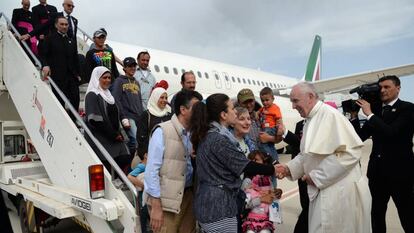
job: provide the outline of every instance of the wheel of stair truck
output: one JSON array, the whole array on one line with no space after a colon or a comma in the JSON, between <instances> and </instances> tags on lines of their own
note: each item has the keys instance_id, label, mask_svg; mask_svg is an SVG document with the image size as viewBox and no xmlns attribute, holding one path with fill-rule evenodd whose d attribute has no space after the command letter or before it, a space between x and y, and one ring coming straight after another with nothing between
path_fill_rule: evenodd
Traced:
<instances>
[{"instance_id":1,"label":"wheel of stair truck","mask_svg":"<svg viewBox=\"0 0 414 233\"><path fill-rule=\"evenodd\" d=\"M22 233L38 233L43 232L43 228L46 228L53 225L56 225L59 221L58 219L46 213L40 209L35 207L31 201L25 201L22 197L19 203L19 212L20 222Z\"/></svg>"},{"instance_id":2,"label":"wheel of stair truck","mask_svg":"<svg viewBox=\"0 0 414 233\"><path fill-rule=\"evenodd\" d=\"M22 197L19 203L19 212L20 222L22 233L27 233L40 232L40 227L36 224L35 207L34 207L32 202L28 201L25 201Z\"/></svg>"}]
</instances>

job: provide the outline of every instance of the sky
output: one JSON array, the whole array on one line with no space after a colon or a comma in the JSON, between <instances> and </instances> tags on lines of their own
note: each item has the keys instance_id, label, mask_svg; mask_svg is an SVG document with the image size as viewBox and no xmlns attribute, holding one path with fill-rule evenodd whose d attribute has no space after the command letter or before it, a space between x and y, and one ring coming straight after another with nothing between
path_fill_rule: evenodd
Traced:
<instances>
[{"instance_id":1,"label":"sky","mask_svg":"<svg viewBox=\"0 0 414 233\"><path fill-rule=\"evenodd\" d=\"M130 43L150 48L164 50L275 73L298 78L303 76L315 34L322 36L322 79L414 63L414 1L410 0L350 0L346 1L332 0L306 1L264 0L260 1L242 0L201 0L197 1L185 0L166 1L154 0L149 1L135 0L80 0L74 1L75 7L73 15L78 18L80 27L90 33L102 26L108 31L108 40ZM400 98L414 102L414 76L402 77ZM0 0L0 8L9 18L13 8L21 7L20 0ZM56 6L61 11L62 0L49 0L48 3ZM31 0L32 7L39 2ZM136 50L130 55L135 56Z\"/></svg>"}]
</instances>

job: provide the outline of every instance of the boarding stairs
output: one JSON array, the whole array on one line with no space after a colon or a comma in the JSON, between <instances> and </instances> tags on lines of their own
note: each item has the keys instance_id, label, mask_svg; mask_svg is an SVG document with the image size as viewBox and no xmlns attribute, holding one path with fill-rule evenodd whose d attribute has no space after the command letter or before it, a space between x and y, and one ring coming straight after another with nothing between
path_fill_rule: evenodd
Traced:
<instances>
[{"instance_id":1,"label":"boarding stairs","mask_svg":"<svg viewBox=\"0 0 414 233\"><path fill-rule=\"evenodd\" d=\"M95 199L91 198L88 173L89 165L101 164L100 160L91 148L78 128L72 121L51 90L50 86L56 86L53 81L49 79L49 84L41 79L41 64L31 53L25 43L23 48L16 39L13 32L18 34L5 16L0 13L0 124L9 121L22 122L40 158L31 162L5 163L0 161L0 189L4 190L13 195L21 195L26 200L33 202L34 206L57 218L75 218L89 226L91 232L103 233L116 232L141 232L139 217L139 206L136 189L103 147L93 136L80 117L76 114L85 134L89 134L113 167L113 172L117 173L129 189L132 199L132 204L125 193L113 185L111 173L105 169L105 192L104 197ZM77 113L66 98L62 96L70 110ZM25 48L32 57L34 64L26 53ZM85 46L85 40L79 37L80 42Z\"/></svg>"}]
</instances>

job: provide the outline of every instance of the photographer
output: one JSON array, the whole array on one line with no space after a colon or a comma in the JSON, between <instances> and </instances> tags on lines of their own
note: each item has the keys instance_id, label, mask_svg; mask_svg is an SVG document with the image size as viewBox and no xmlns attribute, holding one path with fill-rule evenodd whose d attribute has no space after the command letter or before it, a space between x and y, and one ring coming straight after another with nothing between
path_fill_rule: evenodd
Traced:
<instances>
[{"instance_id":1,"label":"photographer","mask_svg":"<svg viewBox=\"0 0 414 233\"><path fill-rule=\"evenodd\" d=\"M413 140L414 128L413 116L414 112L414 104L400 100L398 97L400 90L400 81L398 77L394 76L386 76L381 78L378 82L380 89L380 97L382 104L382 111L373 111L369 101L362 99L356 101L357 105L361 107L363 113L367 116L367 120L363 127L359 130L359 124L353 124L362 140L365 140L372 136L373 145L368 166L367 175L369 179L369 185L372 197L372 211L371 213L373 233L382 232L386 232L386 217L387 205L390 197L392 197L397 209L402 226L405 232L414 232L414 224L409 212L414 210L414 174L412 170L414 167Z\"/></svg>"}]
</instances>

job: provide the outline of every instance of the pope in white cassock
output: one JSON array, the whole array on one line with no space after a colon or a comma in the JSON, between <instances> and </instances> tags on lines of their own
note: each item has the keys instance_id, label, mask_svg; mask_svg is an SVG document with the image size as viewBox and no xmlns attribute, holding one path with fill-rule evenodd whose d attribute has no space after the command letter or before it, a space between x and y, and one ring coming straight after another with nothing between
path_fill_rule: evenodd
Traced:
<instances>
[{"instance_id":1,"label":"pope in white cassock","mask_svg":"<svg viewBox=\"0 0 414 233\"><path fill-rule=\"evenodd\" d=\"M292 105L306 121L300 146L300 153L292 160L286 164L281 164L276 167L279 178L287 177L292 180L302 179L307 182L308 193L310 201L309 212L309 233L367 233L371 232L370 214L371 210L371 197L366 176L361 172L360 160L363 144L350 123L342 114L332 107L320 102L313 86L309 83L299 83L293 87L290 96Z\"/></svg>"}]
</instances>

